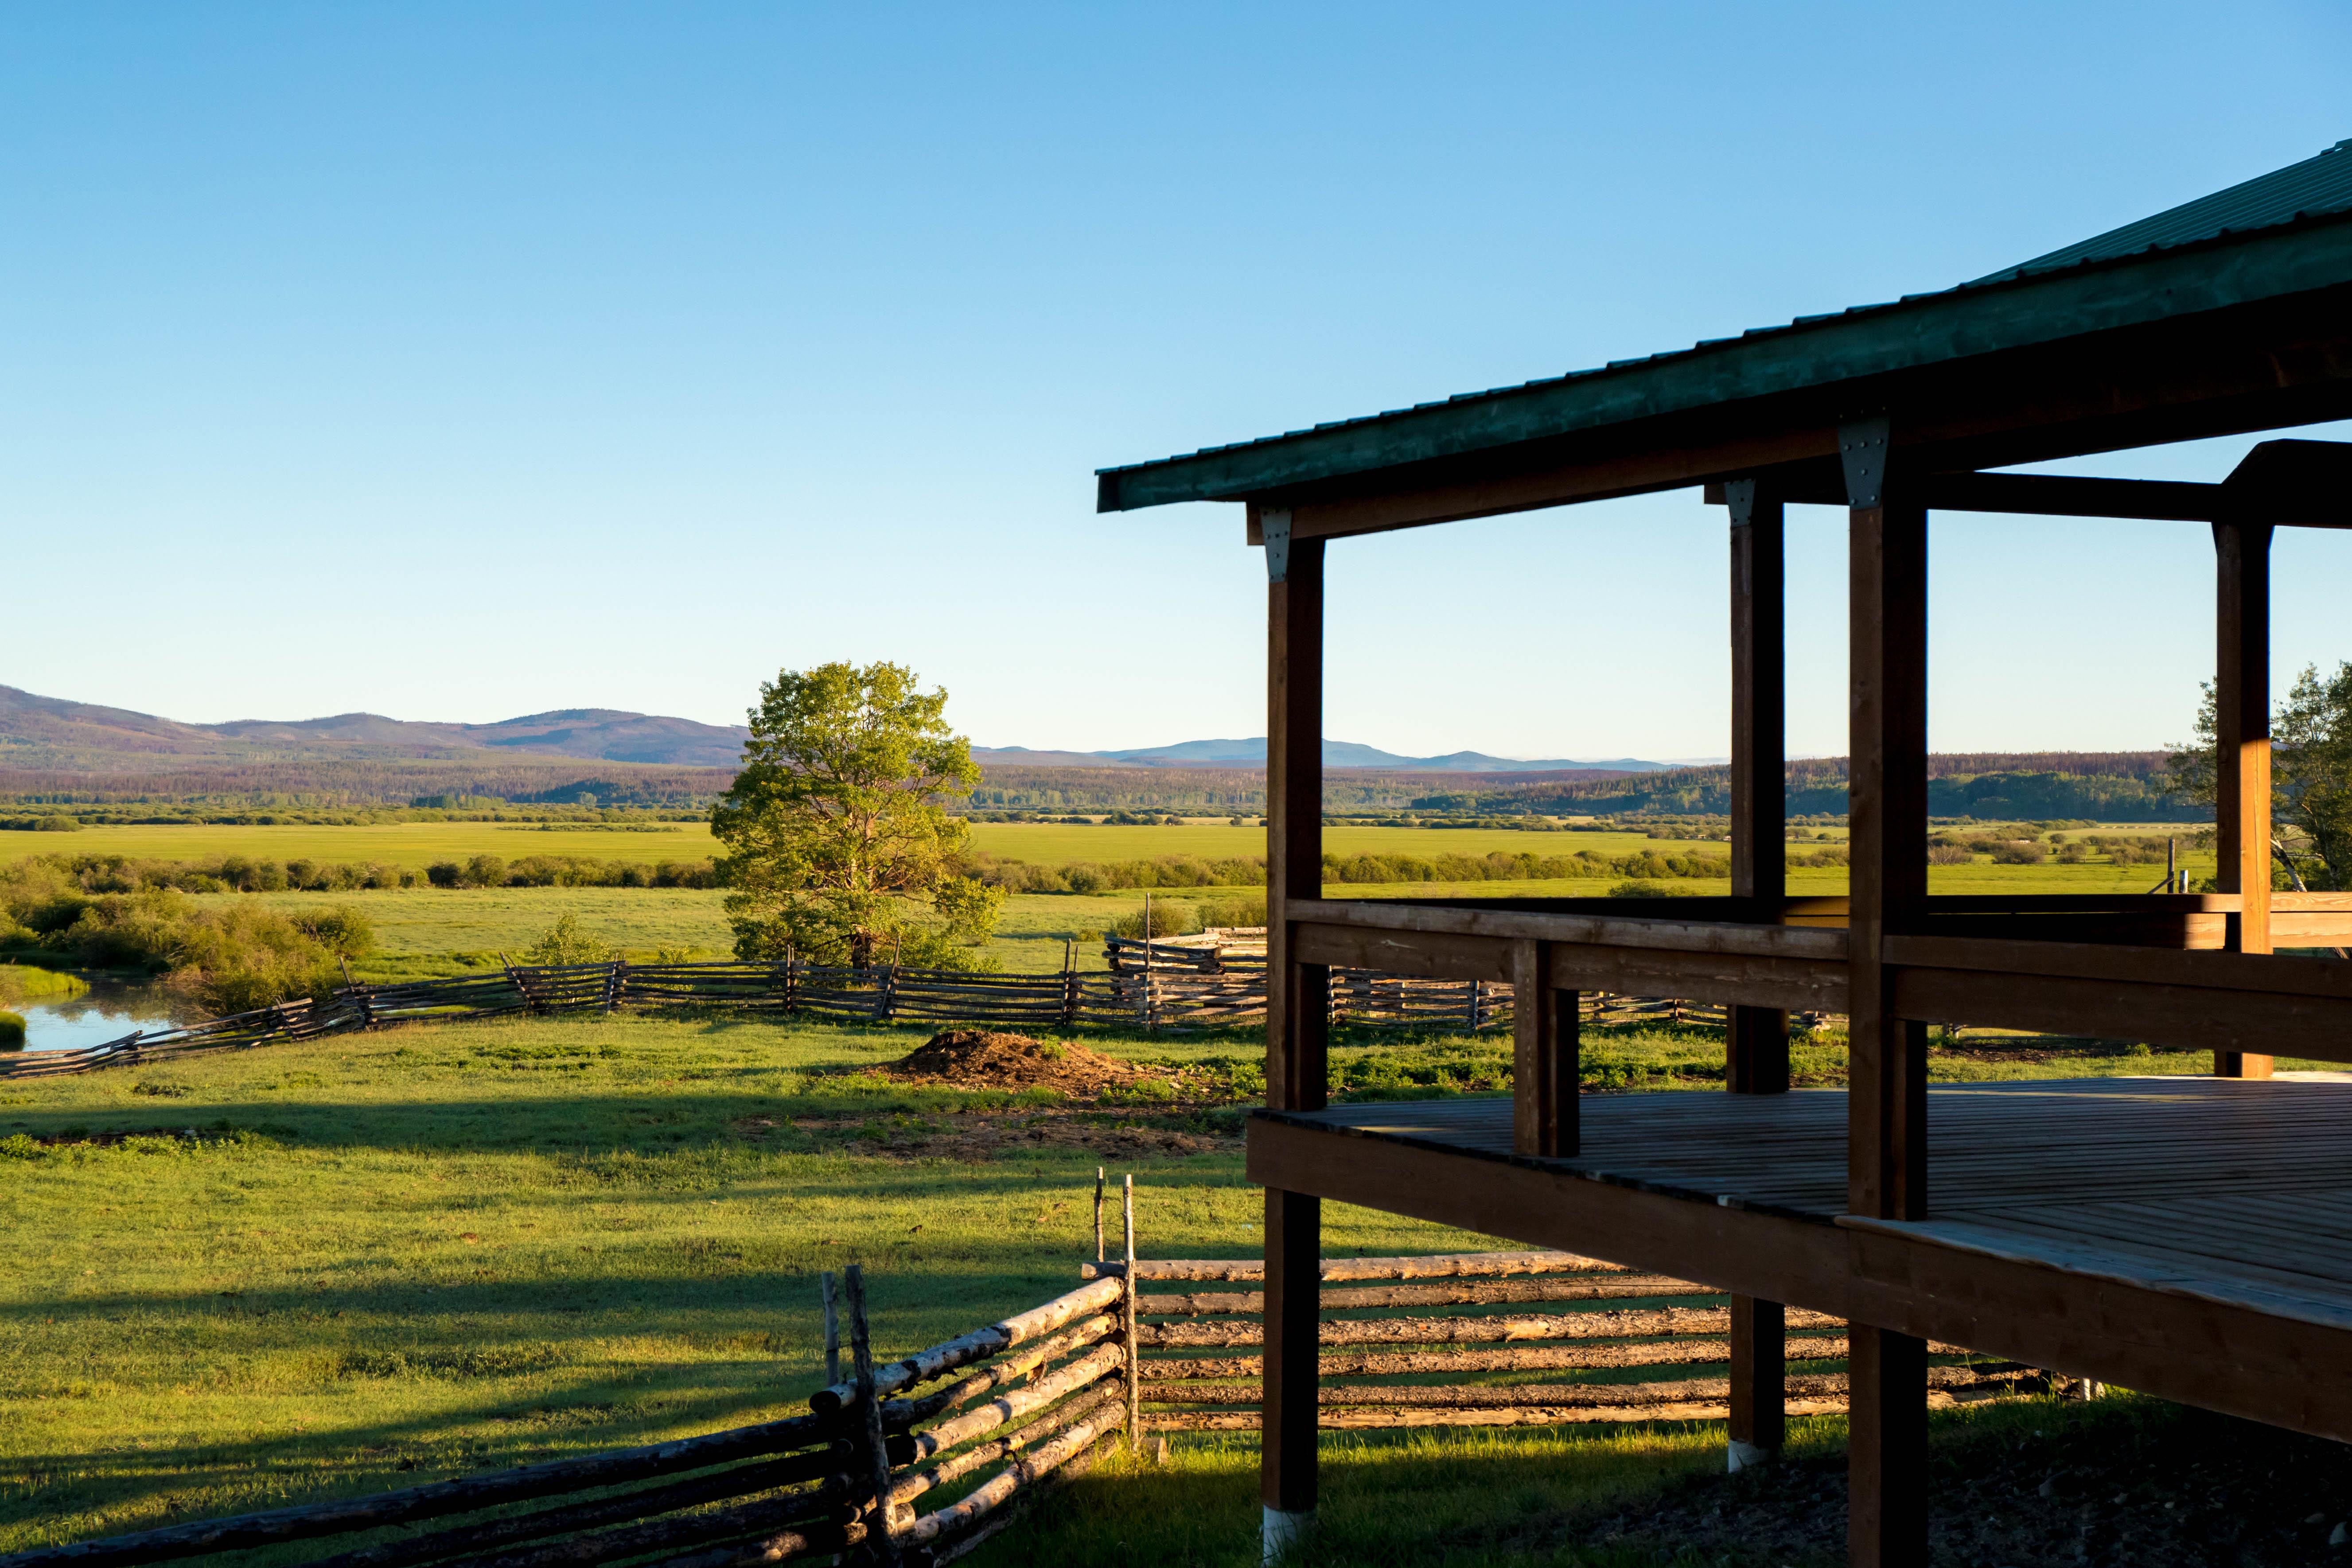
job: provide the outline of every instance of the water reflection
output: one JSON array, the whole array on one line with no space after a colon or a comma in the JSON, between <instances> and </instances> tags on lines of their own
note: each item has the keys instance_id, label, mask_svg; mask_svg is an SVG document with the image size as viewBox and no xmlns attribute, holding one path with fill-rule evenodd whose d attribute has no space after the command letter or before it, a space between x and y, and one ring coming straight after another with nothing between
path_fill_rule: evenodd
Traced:
<instances>
[{"instance_id":1,"label":"water reflection","mask_svg":"<svg viewBox=\"0 0 2352 1568\"><path fill-rule=\"evenodd\" d=\"M203 1020L205 1010L155 982L82 973L90 989L72 997L44 998L20 1003L14 1009L26 1020L27 1050L79 1048L115 1041L135 1031L155 1031Z\"/></svg>"}]
</instances>

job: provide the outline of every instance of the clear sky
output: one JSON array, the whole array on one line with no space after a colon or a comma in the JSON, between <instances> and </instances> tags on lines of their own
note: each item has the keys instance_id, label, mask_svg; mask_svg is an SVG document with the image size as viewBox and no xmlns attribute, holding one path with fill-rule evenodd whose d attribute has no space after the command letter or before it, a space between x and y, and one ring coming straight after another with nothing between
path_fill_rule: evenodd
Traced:
<instances>
[{"instance_id":1,"label":"clear sky","mask_svg":"<svg viewBox=\"0 0 2352 1568\"><path fill-rule=\"evenodd\" d=\"M1231 507L1095 516L1091 469L1589 365L1961 280L2305 156L2352 132L2352 12L2333 0L2100 4L954 5L191 4L13 6L0 42L0 683L200 721L348 711L474 721L591 704L737 721L765 676L828 658L897 658L951 690L950 715L981 743L1100 749L1263 731L1262 567ZM1335 550L1330 734L1408 752L1696 757L1727 748L1721 515L1680 494L1353 542ZM2210 552L2200 526L1948 518L1934 528L1933 742L1940 750L2144 747L2183 736L2210 660ZM1792 748L1843 752L1842 516L1807 510L1792 522ZM2352 657L2343 603L2352 538L2299 533L2280 545L2277 667ZM2077 470L2218 479L2248 442L2109 457Z\"/></svg>"}]
</instances>

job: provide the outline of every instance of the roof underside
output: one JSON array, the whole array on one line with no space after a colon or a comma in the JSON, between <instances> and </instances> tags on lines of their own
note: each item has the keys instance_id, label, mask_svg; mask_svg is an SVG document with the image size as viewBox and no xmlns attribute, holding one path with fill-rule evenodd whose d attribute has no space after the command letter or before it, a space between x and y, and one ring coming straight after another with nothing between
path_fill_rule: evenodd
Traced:
<instances>
[{"instance_id":1,"label":"roof underside","mask_svg":"<svg viewBox=\"0 0 2352 1568\"><path fill-rule=\"evenodd\" d=\"M1907 409L1914 400L1952 405L1990 395L2018 403L2044 383L2053 363L2149 356L2155 334L2170 334L2162 363L2173 367L2190 339L2240 358L2290 350L2315 312L2340 328L2352 307L2352 141L2301 163L1951 289L1812 318L1643 359L1099 473L1098 510L1113 510L1200 500L1286 500L1456 479L1606 451L1621 462L1629 450L1665 440L1694 447L1693 429L1736 414L1748 426L1828 420L1874 408ZM1973 468L2352 414L2352 366L2328 362L2276 399L2242 384L2200 417L2174 410L2163 420L2054 421L2033 438L1979 440L1952 459ZM1596 495L1686 484L1750 467L1729 458L1734 443L1714 459L1701 455Z\"/></svg>"}]
</instances>

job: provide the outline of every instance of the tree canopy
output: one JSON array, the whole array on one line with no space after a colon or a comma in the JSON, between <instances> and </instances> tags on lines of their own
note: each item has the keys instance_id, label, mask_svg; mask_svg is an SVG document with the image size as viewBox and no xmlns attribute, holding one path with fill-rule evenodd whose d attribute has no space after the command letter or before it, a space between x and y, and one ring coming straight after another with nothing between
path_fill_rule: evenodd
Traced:
<instances>
[{"instance_id":1,"label":"tree canopy","mask_svg":"<svg viewBox=\"0 0 2352 1568\"><path fill-rule=\"evenodd\" d=\"M864 965L881 960L933 967L982 968L976 948L992 929L1003 893L967 876L969 826L945 807L981 782L967 738L952 733L944 720L945 690L922 691L913 670L884 661L860 668L837 661L803 671L785 670L761 688L741 771L712 811L712 832L728 851L716 862L739 958L773 961L793 952L814 962Z\"/></svg>"},{"instance_id":2,"label":"tree canopy","mask_svg":"<svg viewBox=\"0 0 2352 1568\"><path fill-rule=\"evenodd\" d=\"M2273 718L2273 811L2283 850L2278 880L2297 875L2312 890L2352 890L2352 662L2324 678L2315 666L2305 668ZM2214 689L2208 682L2195 726L2196 742L2172 751L2171 787L2185 798L2210 805L2216 799L2217 726Z\"/></svg>"}]
</instances>

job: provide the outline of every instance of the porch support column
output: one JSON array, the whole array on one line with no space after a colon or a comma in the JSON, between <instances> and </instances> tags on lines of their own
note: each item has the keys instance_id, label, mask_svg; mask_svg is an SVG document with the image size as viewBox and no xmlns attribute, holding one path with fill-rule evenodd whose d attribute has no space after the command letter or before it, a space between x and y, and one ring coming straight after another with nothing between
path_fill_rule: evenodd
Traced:
<instances>
[{"instance_id":1,"label":"porch support column","mask_svg":"<svg viewBox=\"0 0 2352 1568\"><path fill-rule=\"evenodd\" d=\"M1726 484L1730 544L1731 697L1730 833L1731 891L1748 921L1779 923L1786 894L1785 796L1784 507L1753 479ZM1730 1387L1727 1468L1734 1472L1778 1455L1785 1438L1785 1312L1780 1303L1734 1296L1729 1315ZM1776 1094L1789 1088L1788 1014L1779 1009L1734 1005L1727 1013L1726 1088L1736 1094Z\"/></svg>"},{"instance_id":2,"label":"porch support column","mask_svg":"<svg viewBox=\"0 0 2352 1568\"><path fill-rule=\"evenodd\" d=\"M1546 1158L1574 1158L1580 1150L1580 1025L1578 992L1554 990L1549 974L1550 943L1531 940L1513 943L1512 959L1514 998L1514 1149L1517 1153Z\"/></svg>"},{"instance_id":3,"label":"porch support column","mask_svg":"<svg viewBox=\"0 0 2352 1568\"><path fill-rule=\"evenodd\" d=\"M2270 562L2273 530L2271 525L2225 521L2212 525L2217 556L2217 889L2242 896L2242 912L2228 918L2228 947L2244 952L2272 952L2270 923L2272 800L2269 675ZM2265 1079L2272 1075L2273 1058L2266 1055L2213 1052L2216 1076Z\"/></svg>"},{"instance_id":4,"label":"porch support column","mask_svg":"<svg viewBox=\"0 0 2352 1568\"><path fill-rule=\"evenodd\" d=\"M1927 1213L1925 1028L1896 1015L1882 954L1885 937L1915 927L1925 907L1927 812L1927 511L1916 485L1891 460L1890 424L1884 416L1846 424L1838 432L1850 502L1850 912L1849 1210L1860 1215L1922 1219ZM1926 1563L1926 1344L1915 1337L1858 1322L1850 1324L1849 1554L1854 1568L1915 1568Z\"/></svg>"},{"instance_id":5,"label":"porch support column","mask_svg":"<svg viewBox=\"0 0 2352 1568\"><path fill-rule=\"evenodd\" d=\"M1325 542L1293 539L1288 511L1255 509L1265 543L1269 582L1267 810L1268 921L1267 1106L1276 1110L1318 1110L1326 1104L1328 1087L1328 969L1297 962L1290 904L1320 895L1321 755ZM1262 1420L1262 1552L1269 1561L1298 1547L1311 1534L1317 1500L1318 1383L1320 1202L1313 1196L1267 1188L1265 1194Z\"/></svg>"}]
</instances>

